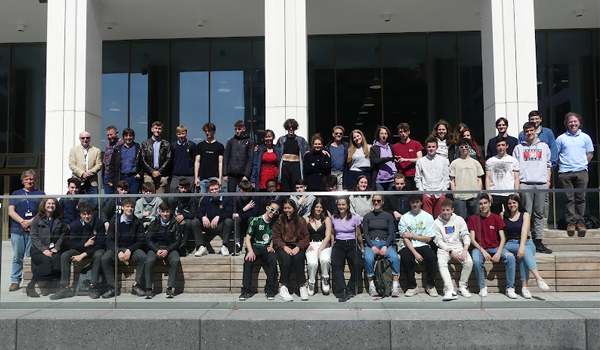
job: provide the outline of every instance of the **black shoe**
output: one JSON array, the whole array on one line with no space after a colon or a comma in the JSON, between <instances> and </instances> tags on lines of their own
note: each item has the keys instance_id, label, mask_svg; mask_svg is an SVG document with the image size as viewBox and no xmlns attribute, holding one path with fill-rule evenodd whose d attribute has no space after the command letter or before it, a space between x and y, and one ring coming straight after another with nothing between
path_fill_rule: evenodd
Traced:
<instances>
[{"instance_id":1,"label":"black shoe","mask_svg":"<svg viewBox=\"0 0 600 350\"><path fill-rule=\"evenodd\" d=\"M355 295L353 290L355 289L348 287L346 290L346 294L348 298L349 299L354 297Z\"/></svg>"},{"instance_id":2,"label":"black shoe","mask_svg":"<svg viewBox=\"0 0 600 350\"><path fill-rule=\"evenodd\" d=\"M92 299L96 299L100 298L100 295L96 287L94 286L90 286L89 293L89 297Z\"/></svg>"},{"instance_id":3,"label":"black shoe","mask_svg":"<svg viewBox=\"0 0 600 350\"><path fill-rule=\"evenodd\" d=\"M174 288L172 287L167 287L166 292L166 298L174 298L175 294L174 293Z\"/></svg>"},{"instance_id":4,"label":"black shoe","mask_svg":"<svg viewBox=\"0 0 600 350\"><path fill-rule=\"evenodd\" d=\"M275 293L272 291L269 291L265 292L265 293L267 300L271 301L275 299Z\"/></svg>"},{"instance_id":5,"label":"black shoe","mask_svg":"<svg viewBox=\"0 0 600 350\"><path fill-rule=\"evenodd\" d=\"M146 290L146 291L144 295L145 299L152 299L153 297L152 291L153 290L150 289Z\"/></svg>"},{"instance_id":6,"label":"black shoe","mask_svg":"<svg viewBox=\"0 0 600 350\"><path fill-rule=\"evenodd\" d=\"M135 284L132 288L131 294L137 296L145 296L145 292L144 291L139 284Z\"/></svg>"},{"instance_id":7,"label":"black shoe","mask_svg":"<svg viewBox=\"0 0 600 350\"><path fill-rule=\"evenodd\" d=\"M180 257L184 257L187 256L188 252L186 248L186 247L181 246L178 250Z\"/></svg>"},{"instance_id":8,"label":"black shoe","mask_svg":"<svg viewBox=\"0 0 600 350\"><path fill-rule=\"evenodd\" d=\"M71 288L67 287L63 287L56 293L50 296L50 299L53 300L58 300L60 299L73 297L75 295Z\"/></svg>"},{"instance_id":9,"label":"black shoe","mask_svg":"<svg viewBox=\"0 0 600 350\"><path fill-rule=\"evenodd\" d=\"M341 302L345 302L349 300L349 299L346 288L339 294L338 299L338 301Z\"/></svg>"},{"instance_id":10,"label":"black shoe","mask_svg":"<svg viewBox=\"0 0 600 350\"><path fill-rule=\"evenodd\" d=\"M101 295L103 296L100 296L104 299L112 298L115 297L116 294L115 287L113 287L111 286L108 291Z\"/></svg>"},{"instance_id":11,"label":"black shoe","mask_svg":"<svg viewBox=\"0 0 600 350\"><path fill-rule=\"evenodd\" d=\"M547 246L540 242L541 243L536 244L536 252L540 253L551 254L553 251L547 247Z\"/></svg>"},{"instance_id":12,"label":"black shoe","mask_svg":"<svg viewBox=\"0 0 600 350\"><path fill-rule=\"evenodd\" d=\"M26 287L26 295L29 297L35 298L39 298L41 296L36 292L35 287L36 280L32 279L28 284Z\"/></svg>"},{"instance_id":13,"label":"black shoe","mask_svg":"<svg viewBox=\"0 0 600 350\"><path fill-rule=\"evenodd\" d=\"M250 298L250 295L247 293L242 292L244 293L240 294L239 299L238 297L239 301L245 301Z\"/></svg>"}]
</instances>

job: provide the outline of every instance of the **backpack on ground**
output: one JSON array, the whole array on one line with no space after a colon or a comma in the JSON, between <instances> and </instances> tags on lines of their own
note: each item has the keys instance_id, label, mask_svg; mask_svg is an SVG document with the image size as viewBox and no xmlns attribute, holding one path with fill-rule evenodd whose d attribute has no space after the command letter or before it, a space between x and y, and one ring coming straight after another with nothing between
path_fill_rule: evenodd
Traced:
<instances>
[{"instance_id":1,"label":"backpack on ground","mask_svg":"<svg viewBox=\"0 0 600 350\"><path fill-rule=\"evenodd\" d=\"M378 260L375 265L375 269L374 282L376 289L377 293L382 297L386 297L391 295L393 279L392 278L392 271L390 262L384 258Z\"/></svg>"},{"instance_id":2,"label":"backpack on ground","mask_svg":"<svg viewBox=\"0 0 600 350\"><path fill-rule=\"evenodd\" d=\"M85 273L81 270L76 288L75 293L78 296L88 296L90 291L91 280L92 274L92 270L90 267Z\"/></svg>"}]
</instances>

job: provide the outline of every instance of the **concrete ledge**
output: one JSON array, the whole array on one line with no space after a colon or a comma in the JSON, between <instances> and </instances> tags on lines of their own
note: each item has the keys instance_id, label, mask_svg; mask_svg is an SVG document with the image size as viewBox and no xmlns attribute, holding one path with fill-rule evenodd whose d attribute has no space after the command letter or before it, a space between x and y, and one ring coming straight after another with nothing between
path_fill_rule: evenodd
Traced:
<instances>
[{"instance_id":1,"label":"concrete ledge","mask_svg":"<svg viewBox=\"0 0 600 350\"><path fill-rule=\"evenodd\" d=\"M529 309L473 310L364 310L347 308L335 310L300 310L296 309L258 310L67 310L0 310L0 349L26 349L41 348L73 349L90 348L91 343L108 348L235 349L293 348L332 349L391 349L406 348L429 349L600 349L600 311L596 309Z\"/></svg>"}]
</instances>

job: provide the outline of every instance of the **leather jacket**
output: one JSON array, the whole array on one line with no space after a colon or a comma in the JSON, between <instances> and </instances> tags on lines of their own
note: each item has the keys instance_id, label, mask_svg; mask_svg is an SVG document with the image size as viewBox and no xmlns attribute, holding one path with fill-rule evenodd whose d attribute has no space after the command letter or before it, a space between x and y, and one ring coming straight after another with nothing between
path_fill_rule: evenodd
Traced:
<instances>
[{"instance_id":1,"label":"leather jacket","mask_svg":"<svg viewBox=\"0 0 600 350\"><path fill-rule=\"evenodd\" d=\"M154 169L154 150L153 146L154 140L150 138L142 142L141 149L141 162L144 173L151 174L155 169L161 173L161 176L169 176L170 174L172 163L172 154L170 144L167 140L161 139L160 143L159 156L159 167Z\"/></svg>"}]
</instances>

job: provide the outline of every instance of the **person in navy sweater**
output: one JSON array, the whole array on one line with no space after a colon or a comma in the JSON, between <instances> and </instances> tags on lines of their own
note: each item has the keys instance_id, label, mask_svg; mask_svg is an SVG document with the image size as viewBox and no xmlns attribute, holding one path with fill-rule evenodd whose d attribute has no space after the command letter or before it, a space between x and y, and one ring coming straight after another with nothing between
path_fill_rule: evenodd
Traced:
<instances>
[{"instance_id":1,"label":"person in navy sweater","mask_svg":"<svg viewBox=\"0 0 600 350\"><path fill-rule=\"evenodd\" d=\"M51 300L63 299L76 295L70 286L70 280L71 264L74 263L86 267L91 265L92 273L90 284L89 296L93 299L99 298L99 294L96 288L98 282L102 256L105 252L105 230L101 221L94 216L95 209L94 205L88 202L84 202L79 205L80 219L72 224L69 239L68 250L62 253L61 258L61 282L62 288L56 293L50 296Z\"/></svg>"},{"instance_id":2,"label":"person in navy sweater","mask_svg":"<svg viewBox=\"0 0 600 350\"><path fill-rule=\"evenodd\" d=\"M201 220L202 226L206 233L220 235L223 244L219 252L224 256L230 255L227 246L229 238L233 228L233 222L232 218L233 212L233 201L232 197L225 197L217 195L221 192L221 186L217 180L211 180L209 183L209 192L214 196L205 196L200 203L196 217ZM208 253L205 247L202 235L201 234L196 237L196 243L199 247L196 253L197 258Z\"/></svg>"},{"instance_id":3,"label":"person in navy sweater","mask_svg":"<svg viewBox=\"0 0 600 350\"><path fill-rule=\"evenodd\" d=\"M102 298L111 298L120 292L115 287L115 256L117 256L120 262L129 265L129 261L133 261L137 264L135 280L132 289L132 295L144 296L144 291L140 285L141 279L144 275L146 258L143 223L133 214L135 206L135 200L131 198L125 198L122 203L122 214L118 214L118 225L116 220L111 221L106 238L106 251L102 257L101 261L106 281L110 286L109 290L102 295Z\"/></svg>"},{"instance_id":4,"label":"person in navy sweater","mask_svg":"<svg viewBox=\"0 0 600 350\"><path fill-rule=\"evenodd\" d=\"M193 142L187 139L188 131L187 127L181 125L176 128L177 141L170 143L172 158L172 167L173 165L170 189L170 193L178 193L178 187L180 180L186 178L192 185L194 182L194 168L196 144Z\"/></svg>"},{"instance_id":5,"label":"person in navy sweater","mask_svg":"<svg viewBox=\"0 0 600 350\"><path fill-rule=\"evenodd\" d=\"M239 255L242 248L241 239L240 237L244 235L248 228L249 223L254 217L258 216L259 203L260 199L249 195L253 190L252 185L248 180L242 180L238 186L240 192L246 195L235 197L234 202L234 211L232 216L234 223L234 239L235 243L233 255Z\"/></svg>"}]
</instances>

